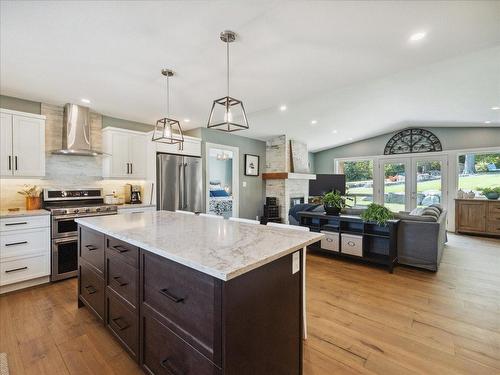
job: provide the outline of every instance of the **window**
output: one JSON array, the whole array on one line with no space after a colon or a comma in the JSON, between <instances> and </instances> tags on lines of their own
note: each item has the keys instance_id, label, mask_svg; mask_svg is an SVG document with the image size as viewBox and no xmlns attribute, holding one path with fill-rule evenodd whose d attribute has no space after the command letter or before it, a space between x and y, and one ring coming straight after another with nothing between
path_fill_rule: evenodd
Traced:
<instances>
[{"instance_id":1,"label":"window","mask_svg":"<svg viewBox=\"0 0 500 375\"><path fill-rule=\"evenodd\" d=\"M373 160L354 160L350 161L339 161L337 165L337 173L346 175L346 193L350 198L348 203L353 207L361 207L366 206L373 202L374 193L373 178L374 165Z\"/></svg>"},{"instance_id":2,"label":"window","mask_svg":"<svg viewBox=\"0 0 500 375\"><path fill-rule=\"evenodd\" d=\"M458 154L458 188L466 192L473 191L476 195L478 197L482 196L481 192L481 188L493 188L495 187L500 188L500 152L496 152L492 153L474 153Z\"/></svg>"}]
</instances>

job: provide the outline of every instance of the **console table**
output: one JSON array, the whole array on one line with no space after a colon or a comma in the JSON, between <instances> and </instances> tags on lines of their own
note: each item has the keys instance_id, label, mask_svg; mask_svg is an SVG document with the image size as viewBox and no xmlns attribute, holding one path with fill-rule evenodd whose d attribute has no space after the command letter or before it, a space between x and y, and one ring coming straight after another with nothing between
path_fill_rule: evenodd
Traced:
<instances>
[{"instance_id":1,"label":"console table","mask_svg":"<svg viewBox=\"0 0 500 375\"><path fill-rule=\"evenodd\" d=\"M316 212L302 211L298 213L300 225L309 227L311 232L322 232L326 237L322 240L317 242L309 246L310 249L325 252L340 257L352 259L357 259L369 263L386 266L391 274L394 266L397 262L397 233L399 220L389 220L386 226L381 226L375 223L369 222L364 222L359 216L343 215L338 216L328 215L323 212Z\"/></svg>"}]
</instances>

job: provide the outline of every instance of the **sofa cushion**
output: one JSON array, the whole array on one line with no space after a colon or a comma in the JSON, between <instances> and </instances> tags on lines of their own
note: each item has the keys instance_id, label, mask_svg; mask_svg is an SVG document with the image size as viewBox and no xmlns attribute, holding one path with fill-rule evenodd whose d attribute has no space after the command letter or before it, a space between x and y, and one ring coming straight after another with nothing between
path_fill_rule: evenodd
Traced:
<instances>
[{"instance_id":1,"label":"sofa cushion","mask_svg":"<svg viewBox=\"0 0 500 375\"><path fill-rule=\"evenodd\" d=\"M436 208L434 207L426 207L422 212L421 216L429 216L434 218L436 222L438 220L440 215L441 215L440 211Z\"/></svg>"},{"instance_id":2,"label":"sofa cushion","mask_svg":"<svg viewBox=\"0 0 500 375\"><path fill-rule=\"evenodd\" d=\"M442 205L440 204L433 204L428 207L433 207L439 210L440 213L442 213L444 209Z\"/></svg>"}]
</instances>

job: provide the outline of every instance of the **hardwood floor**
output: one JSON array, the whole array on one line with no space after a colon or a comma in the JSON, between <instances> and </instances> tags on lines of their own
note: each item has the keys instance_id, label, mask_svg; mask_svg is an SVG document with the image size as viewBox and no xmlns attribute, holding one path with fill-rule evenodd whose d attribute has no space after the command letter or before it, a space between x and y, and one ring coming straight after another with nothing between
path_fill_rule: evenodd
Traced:
<instances>
[{"instance_id":1,"label":"hardwood floor","mask_svg":"<svg viewBox=\"0 0 500 375\"><path fill-rule=\"evenodd\" d=\"M308 306L309 336L304 349L304 371L305 375L341 374L500 374L500 240L450 235L450 241L445 251L439 272L435 273L397 266L393 275L386 270L334 259L311 253L308 257ZM77 309L75 279L5 295L0 297L0 352L7 352L11 374L143 374L113 338L93 317L86 308Z\"/></svg>"}]
</instances>

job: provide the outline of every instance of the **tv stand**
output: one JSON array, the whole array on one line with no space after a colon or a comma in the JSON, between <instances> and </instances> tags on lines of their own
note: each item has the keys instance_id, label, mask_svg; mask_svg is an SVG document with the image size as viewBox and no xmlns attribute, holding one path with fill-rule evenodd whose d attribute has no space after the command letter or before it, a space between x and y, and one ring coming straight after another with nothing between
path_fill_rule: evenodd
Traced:
<instances>
[{"instance_id":1,"label":"tv stand","mask_svg":"<svg viewBox=\"0 0 500 375\"><path fill-rule=\"evenodd\" d=\"M389 220L385 226L382 226L372 222L364 222L359 216L347 215L336 216L327 214L323 212L316 212L302 211L298 213L300 225L309 227L310 231L324 233L326 238L309 246L311 250L319 251L343 258L354 259L368 263L385 266L391 274L394 267L397 263L397 233L399 220Z\"/></svg>"}]
</instances>

